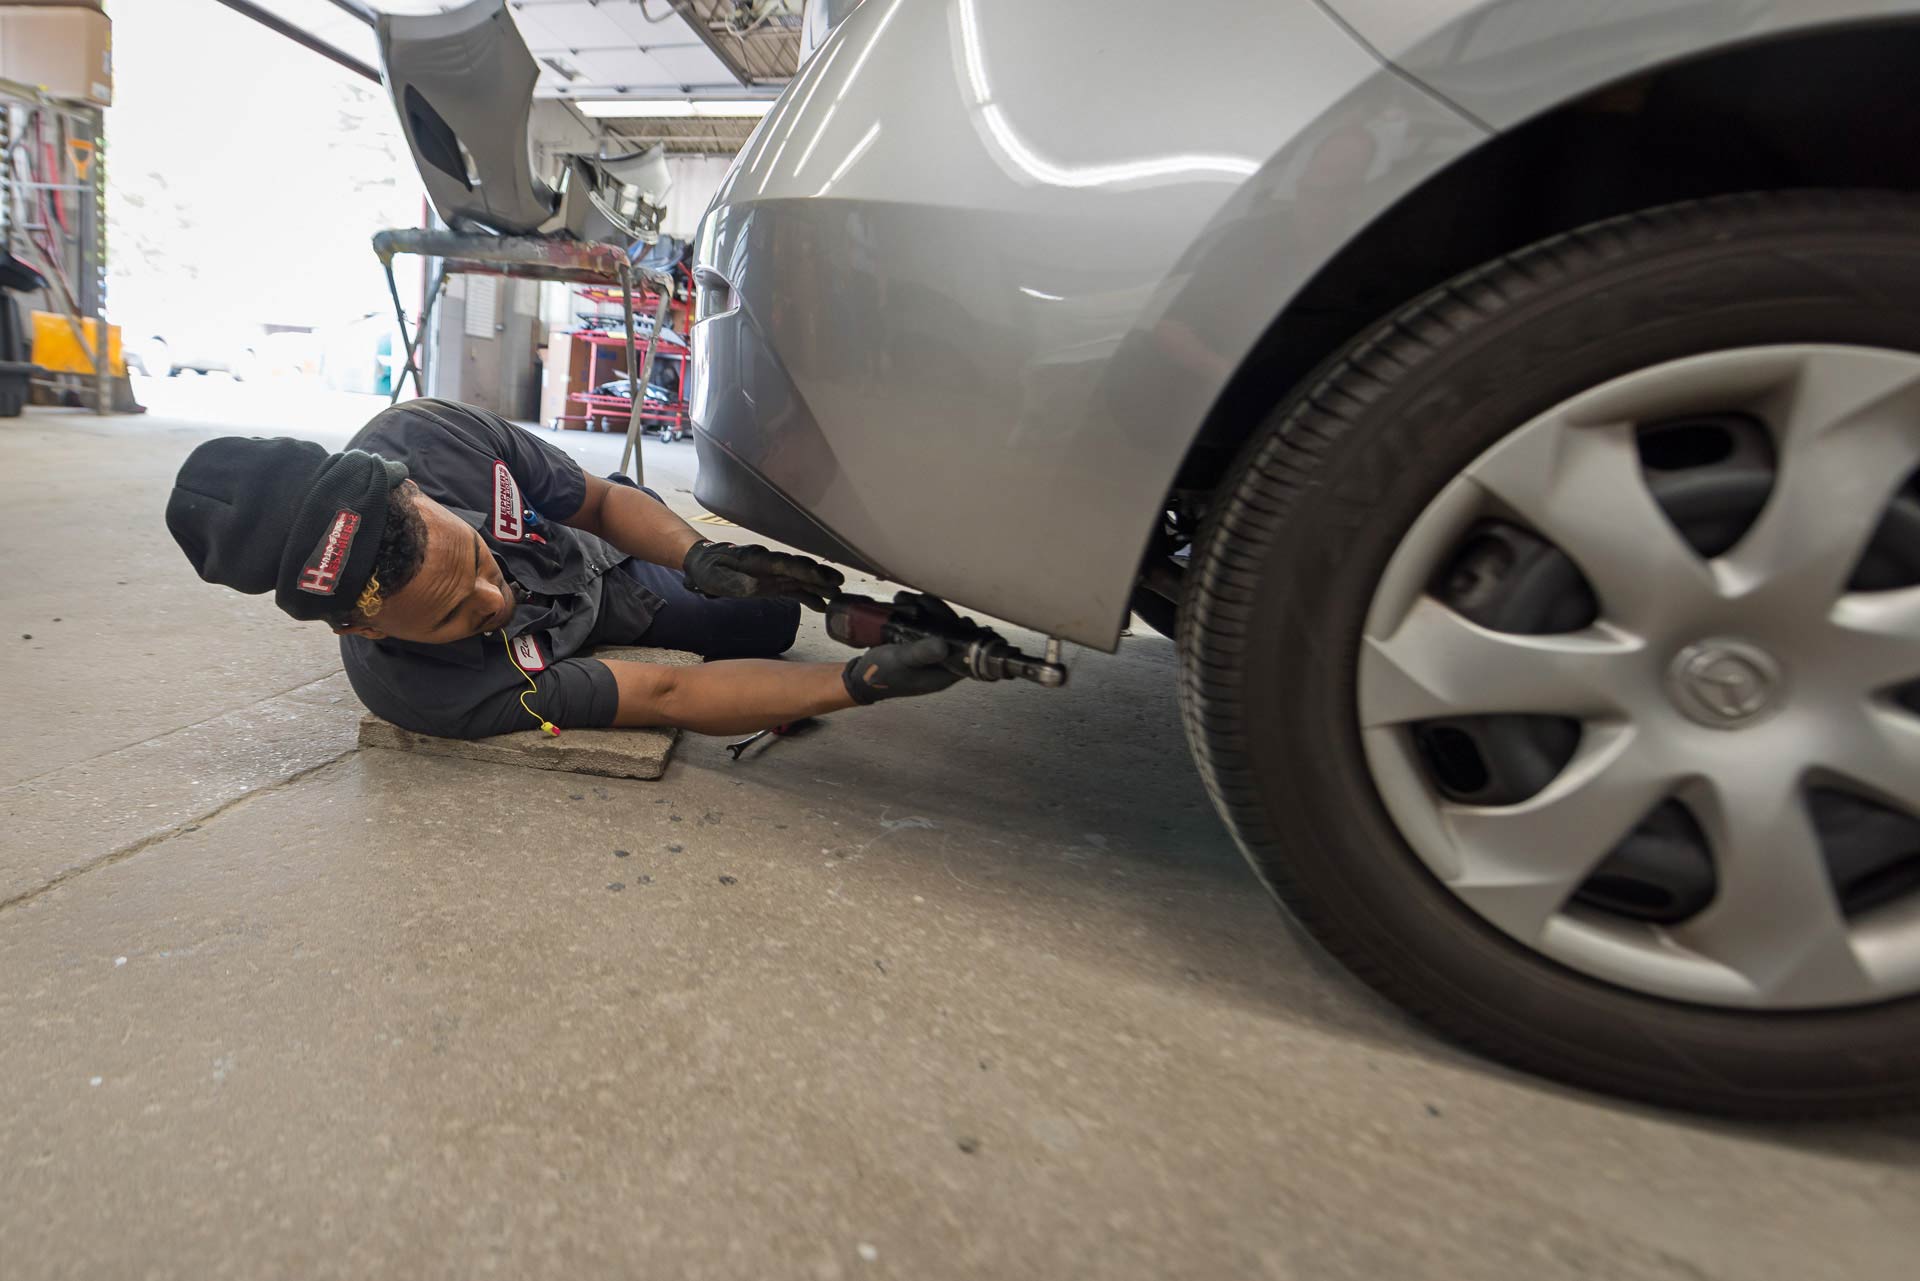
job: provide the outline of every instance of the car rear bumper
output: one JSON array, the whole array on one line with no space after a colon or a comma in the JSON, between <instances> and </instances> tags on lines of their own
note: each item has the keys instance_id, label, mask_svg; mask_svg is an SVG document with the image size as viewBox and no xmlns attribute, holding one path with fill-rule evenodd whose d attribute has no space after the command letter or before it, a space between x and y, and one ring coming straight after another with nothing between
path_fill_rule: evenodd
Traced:
<instances>
[{"instance_id":1,"label":"car rear bumper","mask_svg":"<svg viewBox=\"0 0 1920 1281\"><path fill-rule=\"evenodd\" d=\"M886 573L808 514L758 472L727 449L715 436L696 426L694 436L699 471L694 496L707 510L790 546L879 577L887 577Z\"/></svg>"},{"instance_id":2,"label":"car rear bumper","mask_svg":"<svg viewBox=\"0 0 1920 1281\"><path fill-rule=\"evenodd\" d=\"M834 482L832 455L812 415L786 371L742 307L699 321L694 337L688 402L699 464L694 496L707 510L797 548L870 573L882 574L875 561L817 516L823 490ZM780 464L785 477L816 478L808 492L793 494L767 477L768 463Z\"/></svg>"},{"instance_id":3,"label":"car rear bumper","mask_svg":"<svg viewBox=\"0 0 1920 1281\"><path fill-rule=\"evenodd\" d=\"M885 0L857 7L791 85L737 158L699 229L693 264L702 295L688 399L707 467L696 492L728 518L979 612L1077 643L1111 649L1120 635L1140 566L1191 440L1285 299L1402 179L1437 164L1467 127L1389 73L1316 5L1296 1L1249 10L1212 0L1196 31L1232 26L1244 39L1196 38L1186 58L1236 90L1234 111L1217 111L1218 93L1165 99L1139 90L1168 76L1164 40L1141 31L1115 41L1069 92L1041 51L1058 43L1081 7L978 0L928 5ZM1331 192L1305 179L1324 150L1377 127L1395 183L1373 182L1371 165ZM1273 75L1274 48L1289 50L1286 76Z\"/></svg>"}]
</instances>

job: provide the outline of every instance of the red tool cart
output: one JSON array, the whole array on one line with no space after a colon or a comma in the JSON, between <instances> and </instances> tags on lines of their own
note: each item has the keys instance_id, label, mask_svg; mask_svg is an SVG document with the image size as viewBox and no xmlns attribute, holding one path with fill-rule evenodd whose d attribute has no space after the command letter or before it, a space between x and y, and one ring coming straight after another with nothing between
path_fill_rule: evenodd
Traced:
<instances>
[{"instance_id":1,"label":"red tool cart","mask_svg":"<svg viewBox=\"0 0 1920 1281\"><path fill-rule=\"evenodd\" d=\"M592 430L622 429L633 409L630 396L601 393L595 389L626 373L620 357L627 343L622 334L583 327L568 334L575 354L569 384L580 386L566 396L570 412L561 414L554 425L563 428L578 425ZM679 361L676 395L667 402L643 400L639 414L643 429L657 432L665 440L684 440L690 431L685 392L690 349L656 341L653 348L655 361ZM681 298L684 272L676 268L673 274L676 287L668 308L669 327L686 336L689 307ZM575 300L596 304L621 304L620 294L603 288L576 288ZM663 296L651 291L635 299L635 315L656 315ZM653 381L650 370L641 372L643 386ZM612 356L603 365L603 353Z\"/></svg>"}]
</instances>

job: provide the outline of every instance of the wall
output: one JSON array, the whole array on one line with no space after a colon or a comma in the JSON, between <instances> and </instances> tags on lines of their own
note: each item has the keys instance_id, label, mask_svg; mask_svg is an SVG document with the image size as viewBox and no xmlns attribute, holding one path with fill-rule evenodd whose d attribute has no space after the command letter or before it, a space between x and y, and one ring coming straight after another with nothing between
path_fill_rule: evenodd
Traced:
<instances>
[{"instance_id":1,"label":"wall","mask_svg":"<svg viewBox=\"0 0 1920 1281\"><path fill-rule=\"evenodd\" d=\"M673 182L669 197L667 214L663 222L664 233L684 239L692 239L699 223L732 162L732 157L669 156L668 166Z\"/></svg>"},{"instance_id":2,"label":"wall","mask_svg":"<svg viewBox=\"0 0 1920 1281\"><path fill-rule=\"evenodd\" d=\"M513 420L530 421L538 414L539 370L534 358L538 325L539 282L456 276L449 280L446 293L436 309L431 339L434 356L428 381L431 395L484 407Z\"/></svg>"}]
</instances>

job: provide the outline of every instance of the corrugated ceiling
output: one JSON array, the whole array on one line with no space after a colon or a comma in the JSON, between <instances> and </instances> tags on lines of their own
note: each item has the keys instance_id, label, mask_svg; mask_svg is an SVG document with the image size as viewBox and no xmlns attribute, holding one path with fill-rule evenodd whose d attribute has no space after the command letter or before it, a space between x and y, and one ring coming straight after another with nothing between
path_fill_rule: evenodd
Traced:
<instances>
[{"instance_id":1,"label":"corrugated ceiling","mask_svg":"<svg viewBox=\"0 0 1920 1281\"><path fill-rule=\"evenodd\" d=\"M609 135L631 144L635 150L661 143L669 152L685 154L730 155L744 146L759 120L750 118L661 119L634 118L600 121Z\"/></svg>"},{"instance_id":2,"label":"corrugated ceiling","mask_svg":"<svg viewBox=\"0 0 1920 1281\"><path fill-rule=\"evenodd\" d=\"M794 74L798 61L800 0L509 0L508 8L541 70L536 95L579 99L684 96L690 94L738 95L748 90L777 90ZM259 5L301 29L370 64L379 65L372 29L345 9L361 6L361 0L348 0L344 7L333 0L255 0ZM375 0L364 8L399 13L444 12L459 5L438 0Z\"/></svg>"},{"instance_id":3,"label":"corrugated ceiling","mask_svg":"<svg viewBox=\"0 0 1920 1281\"><path fill-rule=\"evenodd\" d=\"M665 0L510 0L509 7L532 53L543 65L538 94L583 99L740 92L744 88L768 90L780 88L796 71L799 49L799 0L760 0L753 6L734 0L677 0L672 9Z\"/></svg>"},{"instance_id":4,"label":"corrugated ceiling","mask_svg":"<svg viewBox=\"0 0 1920 1281\"><path fill-rule=\"evenodd\" d=\"M508 0L508 9L541 70L535 96L580 101L665 98L765 96L778 90L795 72L798 63L801 0ZM259 5L334 47L377 67L380 58L372 29L348 8L410 13L438 12L460 7L444 0L254 0ZM723 152L738 149L756 123L750 120L630 120L605 122L609 133L638 142L662 141L675 151Z\"/></svg>"}]
</instances>

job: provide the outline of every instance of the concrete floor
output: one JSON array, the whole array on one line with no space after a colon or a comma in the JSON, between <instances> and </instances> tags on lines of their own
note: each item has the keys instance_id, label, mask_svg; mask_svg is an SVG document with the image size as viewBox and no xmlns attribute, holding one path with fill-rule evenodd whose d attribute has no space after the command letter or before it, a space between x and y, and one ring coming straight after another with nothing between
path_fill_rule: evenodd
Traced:
<instances>
[{"instance_id":1,"label":"concrete floor","mask_svg":"<svg viewBox=\"0 0 1920 1281\"><path fill-rule=\"evenodd\" d=\"M13 535L0 543L0 642L12 656L0 775L0 1272L9 1277L436 1276L1323 1278L1910 1278L1920 1241L1920 1122L1741 1128L1648 1112L1527 1080L1453 1051L1383 1007L1295 938L1252 879L1209 809L1179 734L1170 643L1140 634L1116 657L1077 654L1071 692L985 687L854 713L733 765L717 741L687 736L663 782L617 782L353 749L354 706L325 633L195 580L160 521L171 473L194 442L235 428L343 441L368 410L363 402L209 383L138 420L45 410L0 425ZM654 445L648 479L690 510L691 447ZM618 442L572 435L563 443L607 471ZM804 654L842 654L813 627Z\"/></svg>"}]
</instances>

